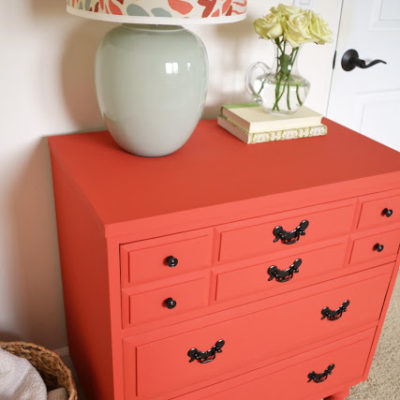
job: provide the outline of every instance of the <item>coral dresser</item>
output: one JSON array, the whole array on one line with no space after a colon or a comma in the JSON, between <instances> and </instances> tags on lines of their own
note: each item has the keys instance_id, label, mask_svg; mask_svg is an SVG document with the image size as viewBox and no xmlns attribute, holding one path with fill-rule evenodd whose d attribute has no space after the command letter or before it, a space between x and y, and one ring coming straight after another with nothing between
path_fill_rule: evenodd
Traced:
<instances>
[{"instance_id":1,"label":"coral dresser","mask_svg":"<svg viewBox=\"0 0 400 400\"><path fill-rule=\"evenodd\" d=\"M83 386L90 400L294 400L345 399L350 387L367 378L398 270L400 234L400 154L326 119L328 136L251 145L245 145L217 126L216 121L203 121L185 146L174 154L161 158L140 158L121 151L107 132L75 134L49 138L53 171L62 273L70 352Z\"/></svg>"}]
</instances>

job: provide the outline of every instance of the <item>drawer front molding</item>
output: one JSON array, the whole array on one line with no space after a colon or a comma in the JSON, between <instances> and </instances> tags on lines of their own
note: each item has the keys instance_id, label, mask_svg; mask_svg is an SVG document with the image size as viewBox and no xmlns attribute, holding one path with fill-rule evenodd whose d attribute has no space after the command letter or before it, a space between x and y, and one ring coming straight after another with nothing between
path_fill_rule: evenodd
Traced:
<instances>
[{"instance_id":1,"label":"drawer front molding","mask_svg":"<svg viewBox=\"0 0 400 400\"><path fill-rule=\"evenodd\" d=\"M334 392L336 387L351 383L362 378L372 340L374 336L374 331L367 331L364 335L353 338L353 342L344 344L338 343L334 349L321 348L312 355L307 353L303 360L294 365L289 363L283 364L273 372L238 386L231 383L232 388L212 395L196 397L200 400L242 400L247 398L253 400L266 400L266 390L268 390L268 398L275 400L283 400L303 398L323 398ZM178 400L193 400L188 396L178 397Z\"/></svg>"},{"instance_id":2,"label":"drawer front molding","mask_svg":"<svg viewBox=\"0 0 400 400\"><path fill-rule=\"evenodd\" d=\"M393 191L388 193L380 193L379 195L365 196L362 200L360 216L358 223L358 229L364 229L379 226L385 227L397 222L398 224L400 221L400 191Z\"/></svg>"},{"instance_id":3,"label":"drawer front molding","mask_svg":"<svg viewBox=\"0 0 400 400\"><path fill-rule=\"evenodd\" d=\"M355 264L364 262L369 260L373 260L379 263L380 261L391 257L394 261L396 257L399 249L400 241L400 228L395 230L382 232L354 240L353 246L351 254L350 263Z\"/></svg>"},{"instance_id":4,"label":"drawer front molding","mask_svg":"<svg viewBox=\"0 0 400 400\"><path fill-rule=\"evenodd\" d=\"M133 325L147 322L159 319L163 319L190 312L191 311L208 305L209 297L209 280L206 276L192 281L176 284L137 294L129 294L125 290L122 295L122 301L123 307L122 311L123 325L125 328Z\"/></svg>"},{"instance_id":5,"label":"drawer front molding","mask_svg":"<svg viewBox=\"0 0 400 400\"><path fill-rule=\"evenodd\" d=\"M212 259L212 234L211 230L201 230L182 234L170 235L165 237L136 242L129 244L125 244L121 246L121 267L122 287L127 287L160 279L170 278L201 269L207 268L211 265Z\"/></svg>"},{"instance_id":6,"label":"drawer front molding","mask_svg":"<svg viewBox=\"0 0 400 400\"><path fill-rule=\"evenodd\" d=\"M335 237L350 232L353 223L354 211L354 204L349 204L331 209L320 210L319 208L313 208L301 211L298 211L298 215L292 217L278 216L266 218L262 218L221 227L217 229L220 233L221 241L219 258L220 262L224 262L283 250L291 245L297 247ZM282 240L280 236L285 236L285 231L291 238ZM302 228L302 221L307 221L308 225L304 223Z\"/></svg>"},{"instance_id":7,"label":"drawer front molding","mask_svg":"<svg viewBox=\"0 0 400 400\"><path fill-rule=\"evenodd\" d=\"M304 251L300 249L294 255L282 257L277 259L271 259L259 264L249 266L218 274L217 281L217 301L225 300L264 291L267 294L271 289L282 288L291 288L294 283L303 282L316 277L323 279L324 275L333 271L343 269L347 242L344 242L319 249ZM291 268L290 265L294 265L297 260L301 260L300 265L297 265L296 271L292 268L293 274L291 279L281 280L274 278L271 279L271 269L287 270Z\"/></svg>"},{"instance_id":8,"label":"drawer front molding","mask_svg":"<svg viewBox=\"0 0 400 400\"><path fill-rule=\"evenodd\" d=\"M250 367L256 363L282 353L287 353L305 345L337 335L353 328L377 321L379 318L391 275L392 265L379 268L379 274L364 280L361 272L359 282L349 284L347 278L339 279L331 285L334 289L310 296L234 319L151 343L139 345L136 350L137 358L137 387L139 396L150 397L173 391L195 383L203 382L205 386L208 379L219 375L223 379L224 375L244 365ZM207 349L219 340L224 340L224 351L212 362L205 365L189 362L187 354L192 349ZM321 310L327 306L333 308L347 299L351 301L351 307L344 317L335 321L321 320ZM158 376L158 385L153 385L153 376ZM154 363L157 358L166 361ZM134 357L133 353L125 357Z\"/></svg>"}]
</instances>

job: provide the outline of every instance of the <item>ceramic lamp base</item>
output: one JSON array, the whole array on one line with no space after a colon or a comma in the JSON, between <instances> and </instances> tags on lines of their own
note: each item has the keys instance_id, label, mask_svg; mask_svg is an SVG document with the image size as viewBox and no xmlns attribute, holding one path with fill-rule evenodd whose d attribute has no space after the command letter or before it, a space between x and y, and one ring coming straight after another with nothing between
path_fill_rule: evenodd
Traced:
<instances>
[{"instance_id":1,"label":"ceramic lamp base","mask_svg":"<svg viewBox=\"0 0 400 400\"><path fill-rule=\"evenodd\" d=\"M124 24L108 32L102 41L97 51L95 71L96 88L99 105L107 128L117 143L125 150L139 156L155 157L167 155L179 149L190 137L201 116L206 97L208 76L208 62L206 50L200 39L190 31L178 26L136 25Z\"/></svg>"}]
</instances>

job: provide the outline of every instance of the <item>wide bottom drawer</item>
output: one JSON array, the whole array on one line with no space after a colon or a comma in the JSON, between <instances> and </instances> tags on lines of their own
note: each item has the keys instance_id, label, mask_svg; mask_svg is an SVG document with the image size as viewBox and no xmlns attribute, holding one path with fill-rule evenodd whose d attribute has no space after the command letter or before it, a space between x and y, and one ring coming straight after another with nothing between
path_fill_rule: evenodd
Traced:
<instances>
[{"instance_id":1,"label":"wide bottom drawer","mask_svg":"<svg viewBox=\"0 0 400 400\"><path fill-rule=\"evenodd\" d=\"M234 380L230 382L231 388L215 394L185 395L178 400L241 400L245 399L258 400L304 400L324 398L340 390L346 385L351 386L362 380L374 335L375 329L370 330L338 342L334 344L303 355L301 362L294 360L284 363L280 363L280 367L275 367L275 371L264 376L252 379L241 385L235 384Z\"/></svg>"}]
</instances>

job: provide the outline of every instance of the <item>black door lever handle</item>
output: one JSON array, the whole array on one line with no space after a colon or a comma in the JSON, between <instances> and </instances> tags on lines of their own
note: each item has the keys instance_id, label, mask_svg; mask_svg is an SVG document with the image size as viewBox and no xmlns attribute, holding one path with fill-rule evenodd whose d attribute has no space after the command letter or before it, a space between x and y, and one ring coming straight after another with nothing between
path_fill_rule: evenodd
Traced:
<instances>
[{"instance_id":1,"label":"black door lever handle","mask_svg":"<svg viewBox=\"0 0 400 400\"><path fill-rule=\"evenodd\" d=\"M375 60L372 61L367 64L365 60L360 59L357 51L353 49L348 49L344 54L342 58L341 63L343 70L347 71L351 71L355 68L358 67L362 69L366 69L371 67L379 63L388 64L384 61L379 59Z\"/></svg>"}]
</instances>

